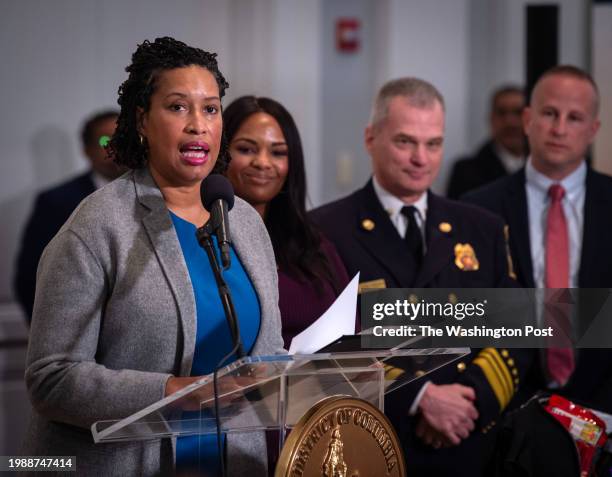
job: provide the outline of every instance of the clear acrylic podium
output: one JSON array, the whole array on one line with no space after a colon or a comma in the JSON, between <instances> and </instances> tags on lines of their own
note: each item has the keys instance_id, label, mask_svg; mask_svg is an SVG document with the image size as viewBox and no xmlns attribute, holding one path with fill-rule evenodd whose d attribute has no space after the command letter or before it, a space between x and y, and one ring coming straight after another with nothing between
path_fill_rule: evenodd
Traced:
<instances>
[{"instance_id":1,"label":"clear acrylic podium","mask_svg":"<svg viewBox=\"0 0 612 477\"><path fill-rule=\"evenodd\" d=\"M226 433L265 430L279 430L282 444L284 436L314 404L330 395L344 395L364 399L384 411L384 396L444 365L467 354L468 348L448 349L385 349L369 351L322 353L307 355L252 356L241 359L219 370L217 376L219 421L222 432ZM95 443L142 440L165 437L213 434L217 433L212 373L193 384L130 416L118 421L98 421L91 426Z\"/></svg>"}]
</instances>

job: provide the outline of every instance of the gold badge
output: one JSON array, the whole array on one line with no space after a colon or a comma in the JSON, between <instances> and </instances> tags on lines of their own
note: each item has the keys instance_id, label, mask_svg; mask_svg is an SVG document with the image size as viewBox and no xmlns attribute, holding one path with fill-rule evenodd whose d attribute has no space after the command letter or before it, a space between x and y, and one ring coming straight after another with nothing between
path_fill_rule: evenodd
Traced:
<instances>
[{"instance_id":1,"label":"gold badge","mask_svg":"<svg viewBox=\"0 0 612 477\"><path fill-rule=\"evenodd\" d=\"M362 228L367 231L372 231L375 227L375 223L370 219L364 219L361 223Z\"/></svg>"},{"instance_id":2,"label":"gold badge","mask_svg":"<svg viewBox=\"0 0 612 477\"><path fill-rule=\"evenodd\" d=\"M364 292L365 291L376 289L382 289L386 288L386 283L384 279L376 279L378 280L373 280L359 283L358 288L358 293L360 294Z\"/></svg>"},{"instance_id":3,"label":"gold badge","mask_svg":"<svg viewBox=\"0 0 612 477\"><path fill-rule=\"evenodd\" d=\"M473 247L469 244L463 244L459 243L454 246L455 258L455 263L458 268L464 271L477 271L479 268L479 263L474 251Z\"/></svg>"},{"instance_id":4,"label":"gold badge","mask_svg":"<svg viewBox=\"0 0 612 477\"><path fill-rule=\"evenodd\" d=\"M384 414L370 403L361 399L342 396L332 396L318 402L298 421L285 442L275 469L275 477L291 477L295 476L310 477L338 477L371 476L406 477L406 472L402 447L394 429Z\"/></svg>"},{"instance_id":5,"label":"gold badge","mask_svg":"<svg viewBox=\"0 0 612 477\"><path fill-rule=\"evenodd\" d=\"M440 232L444 233L448 233L451 232L452 228L452 226L450 223L446 222L443 222L438 225Z\"/></svg>"}]
</instances>

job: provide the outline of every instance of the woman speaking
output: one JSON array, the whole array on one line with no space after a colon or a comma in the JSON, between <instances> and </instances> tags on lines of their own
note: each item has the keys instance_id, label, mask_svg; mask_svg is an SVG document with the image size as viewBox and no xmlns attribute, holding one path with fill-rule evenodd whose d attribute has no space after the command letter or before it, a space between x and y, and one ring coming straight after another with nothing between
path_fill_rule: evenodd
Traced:
<instances>
[{"instance_id":1,"label":"woman speaking","mask_svg":"<svg viewBox=\"0 0 612 477\"><path fill-rule=\"evenodd\" d=\"M89 429L95 421L121 419L157 401L210 372L233 345L208 259L196 241L195 230L210 218L200 199L200 184L211 172L224 168L220 156L222 132L221 100L228 85L217 66L216 56L167 37L141 44L133 55L128 78L119 89L120 117L111 145L116 161L132 170L84 200L45 250L40 262L25 376L34 410L26 442L25 454L43 456L76 455L77 475L173 475L175 459L188 462L192 456L189 444L163 439L142 442L94 445ZM233 294L244 350L252 355L282 352L276 266L273 251L264 224L255 210L238 198L229 215L232 231L231 268L223 274ZM229 474L265 475L265 440L262 434L227 436ZM211 437L201 466L210 475L216 475L217 442Z\"/></svg>"}]
</instances>

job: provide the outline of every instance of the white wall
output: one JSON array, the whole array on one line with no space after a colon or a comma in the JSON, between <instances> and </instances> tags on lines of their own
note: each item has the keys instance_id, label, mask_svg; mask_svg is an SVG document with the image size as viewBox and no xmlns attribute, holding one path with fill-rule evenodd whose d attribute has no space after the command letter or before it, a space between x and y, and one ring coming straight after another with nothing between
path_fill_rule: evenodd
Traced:
<instances>
[{"instance_id":1,"label":"white wall","mask_svg":"<svg viewBox=\"0 0 612 477\"><path fill-rule=\"evenodd\" d=\"M469 0L391 0L389 5L388 38L387 79L402 76L417 76L429 81L437 87L445 98L446 110L445 157L438 179L433 189L443 193L450 164L449 159L458 151L465 150L467 146L467 127L469 115L466 94L468 90L469 80Z\"/></svg>"},{"instance_id":2,"label":"white wall","mask_svg":"<svg viewBox=\"0 0 612 477\"><path fill-rule=\"evenodd\" d=\"M598 83L601 100L600 111L601 128L596 138L593 152L594 166L599 170L608 174L612 174L612 60L612 27L612 3L593 5L592 37L593 45L592 58L594 80Z\"/></svg>"},{"instance_id":3,"label":"white wall","mask_svg":"<svg viewBox=\"0 0 612 477\"><path fill-rule=\"evenodd\" d=\"M285 105L293 115L300 132L304 150L309 195L313 203L319 203L322 194L321 185L322 170L321 139L321 119L323 111L321 88L321 10L321 0L274 0L275 11L274 32L271 43L274 47L271 67L274 78L270 95Z\"/></svg>"},{"instance_id":4,"label":"white wall","mask_svg":"<svg viewBox=\"0 0 612 477\"><path fill-rule=\"evenodd\" d=\"M320 119L322 127L321 157L323 173L320 180L322 187L322 201L326 202L350 193L364 184L371 174L370 161L364 147L363 133L369 117L371 102L376 90L376 81L378 71L372 67L376 60L378 34L376 18L380 13L380 5L387 2L374 3L369 0L336 0L324 1L321 18L322 34L321 52L322 62L322 113ZM358 19L360 26L358 33L360 46L357 51L349 53L338 51L336 45L336 21L340 18Z\"/></svg>"},{"instance_id":5,"label":"white wall","mask_svg":"<svg viewBox=\"0 0 612 477\"><path fill-rule=\"evenodd\" d=\"M469 20L470 42L470 78L468 92L468 109L469 113L468 142L473 148L488 136L488 116L490 96L493 90L502 84L513 83L524 85L526 74L526 8L530 5L558 5L560 9L559 28L560 32L559 45L559 62L577 65L584 68L588 66L588 22L589 2L581 0L471 0Z\"/></svg>"}]
</instances>

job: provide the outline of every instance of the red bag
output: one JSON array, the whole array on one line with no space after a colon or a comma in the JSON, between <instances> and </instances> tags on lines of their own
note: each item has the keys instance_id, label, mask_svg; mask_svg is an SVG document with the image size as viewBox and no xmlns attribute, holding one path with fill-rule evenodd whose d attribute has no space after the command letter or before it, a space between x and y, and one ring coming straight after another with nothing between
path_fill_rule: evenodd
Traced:
<instances>
[{"instance_id":1,"label":"red bag","mask_svg":"<svg viewBox=\"0 0 612 477\"><path fill-rule=\"evenodd\" d=\"M593 460L598 450L604 447L607 440L606 429L605 423L590 410L581 406L579 406L560 396L556 395L552 395L544 409L547 411L566 428L575 441L580 459L581 477L588 476L592 466Z\"/></svg>"}]
</instances>

